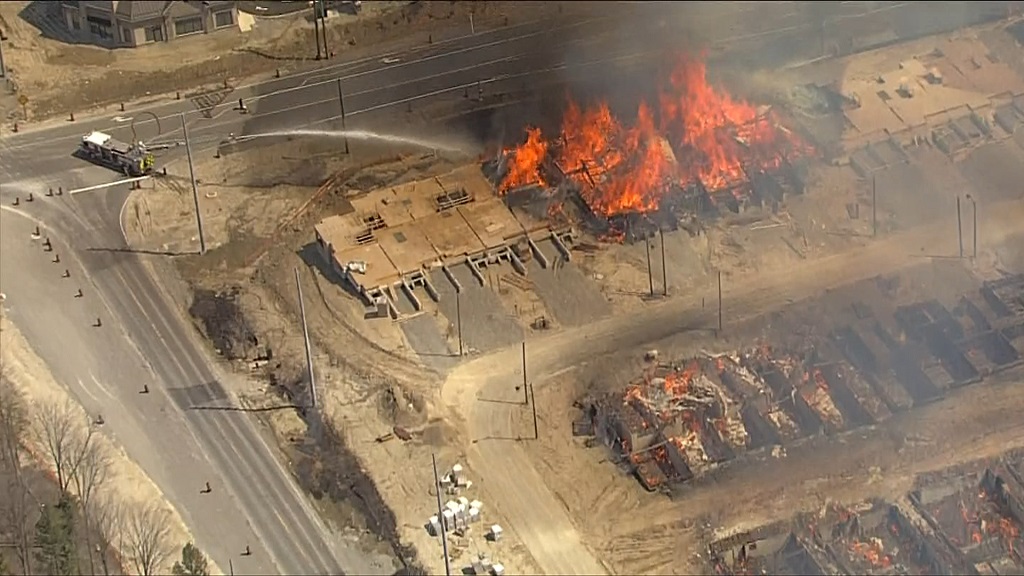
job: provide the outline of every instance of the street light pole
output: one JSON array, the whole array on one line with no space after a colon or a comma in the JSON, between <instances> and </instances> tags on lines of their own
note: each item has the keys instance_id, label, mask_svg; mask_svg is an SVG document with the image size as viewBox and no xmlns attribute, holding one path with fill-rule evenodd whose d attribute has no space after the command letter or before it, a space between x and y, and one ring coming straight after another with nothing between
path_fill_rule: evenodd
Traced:
<instances>
[{"instance_id":1,"label":"street light pole","mask_svg":"<svg viewBox=\"0 0 1024 576\"><path fill-rule=\"evenodd\" d=\"M306 318L299 274L298 268L294 268L294 273L300 309L300 318L302 326L307 370L309 375L309 388L311 408L317 408L318 403L313 362L311 351L311 346Z\"/></svg>"},{"instance_id":2,"label":"street light pole","mask_svg":"<svg viewBox=\"0 0 1024 576\"><path fill-rule=\"evenodd\" d=\"M191 185L196 215L198 234L200 245L200 255L206 254L206 246L202 219L199 202L197 185L190 145L185 118L185 114L181 113L180 115L186 150L188 164L190 173Z\"/></svg>"},{"instance_id":3,"label":"street light pole","mask_svg":"<svg viewBox=\"0 0 1024 576\"><path fill-rule=\"evenodd\" d=\"M459 355L460 357L464 355L464 349L462 333L460 292L456 290L456 306L457 326L457 330L459 350Z\"/></svg>"},{"instance_id":4,"label":"street light pole","mask_svg":"<svg viewBox=\"0 0 1024 576\"><path fill-rule=\"evenodd\" d=\"M443 514L441 494L441 485L438 476L436 460L436 456L432 453L432 463L435 486L434 487L436 496L438 511L438 516L441 532L440 537L441 537L445 566L445 572L446 576L451 576L451 570L446 538L447 532L444 520Z\"/></svg>"},{"instance_id":5,"label":"street light pole","mask_svg":"<svg viewBox=\"0 0 1024 576\"><path fill-rule=\"evenodd\" d=\"M668 297L668 286L667 275L666 258L664 234L663 229L659 227L662 266L663 278L663 296Z\"/></svg>"},{"instance_id":6,"label":"street light pole","mask_svg":"<svg viewBox=\"0 0 1024 576\"><path fill-rule=\"evenodd\" d=\"M877 204L876 183L876 179L873 175L872 180L872 237L877 237Z\"/></svg>"},{"instance_id":7,"label":"street light pole","mask_svg":"<svg viewBox=\"0 0 1024 576\"><path fill-rule=\"evenodd\" d=\"M535 397L534 389L532 383L529 386L531 402L532 415L534 430L534 440L539 440L539 431L537 415L537 405Z\"/></svg>"},{"instance_id":8,"label":"street light pole","mask_svg":"<svg viewBox=\"0 0 1024 576\"><path fill-rule=\"evenodd\" d=\"M322 58L321 47L320 33L318 12L317 10L316 3L314 0L313 7L314 17L313 19L315 32L315 36L316 48L317 52L316 59L319 60Z\"/></svg>"},{"instance_id":9,"label":"street light pole","mask_svg":"<svg viewBox=\"0 0 1024 576\"><path fill-rule=\"evenodd\" d=\"M522 343L522 369L523 379L522 384L524 392L524 404L528 404L530 399L529 399L527 371L526 350L526 344L525 339Z\"/></svg>"},{"instance_id":10,"label":"street light pole","mask_svg":"<svg viewBox=\"0 0 1024 576\"><path fill-rule=\"evenodd\" d=\"M718 280L718 332L721 333L723 329L722 299L722 277L721 270L718 270L717 278Z\"/></svg>"},{"instance_id":11,"label":"street light pole","mask_svg":"<svg viewBox=\"0 0 1024 576\"><path fill-rule=\"evenodd\" d=\"M648 270L649 286L649 293L652 298L654 296L653 277L651 262L650 247L650 241L645 231L645 243L647 266Z\"/></svg>"},{"instance_id":12,"label":"street light pole","mask_svg":"<svg viewBox=\"0 0 1024 576\"><path fill-rule=\"evenodd\" d=\"M337 88L340 107L342 129L344 136L345 153L347 156L350 152L348 134L347 136L346 118L342 82L341 78L338 78L337 83Z\"/></svg>"},{"instance_id":13,"label":"street light pole","mask_svg":"<svg viewBox=\"0 0 1024 576\"><path fill-rule=\"evenodd\" d=\"M971 194L967 194L966 197L972 203L972 258L976 259L978 255L978 231L977 208L976 200Z\"/></svg>"},{"instance_id":14,"label":"street light pole","mask_svg":"<svg viewBox=\"0 0 1024 576\"><path fill-rule=\"evenodd\" d=\"M962 259L964 256L962 229L961 201L960 196L957 196L956 200L957 222L958 234L959 256Z\"/></svg>"},{"instance_id":15,"label":"street light pole","mask_svg":"<svg viewBox=\"0 0 1024 576\"><path fill-rule=\"evenodd\" d=\"M326 16L326 6L324 0L319 0L320 8L320 16L324 55L325 60L330 58L330 54L327 41Z\"/></svg>"}]
</instances>

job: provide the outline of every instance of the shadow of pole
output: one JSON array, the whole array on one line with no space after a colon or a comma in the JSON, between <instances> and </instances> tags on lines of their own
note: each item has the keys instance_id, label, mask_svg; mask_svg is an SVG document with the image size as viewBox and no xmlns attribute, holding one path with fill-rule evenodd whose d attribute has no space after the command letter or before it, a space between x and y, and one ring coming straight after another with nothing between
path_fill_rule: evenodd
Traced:
<instances>
[{"instance_id":1,"label":"shadow of pole","mask_svg":"<svg viewBox=\"0 0 1024 576\"><path fill-rule=\"evenodd\" d=\"M304 410L304 408L296 404L284 404L275 406L252 408L237 406L202 406L194 405L189 407L188 410L203 411L241 412L250 413L261 413L285 410Z\"/></svg>"},{"instance_id":2,"label":"shadow of pole","mask_svg":"<svg viewBox=\"0 0 1024 576\"><path fill-rule=\"evenodd\" d=\"M521 436L512 437L514 436L505 436L489 435L483 437L472 440L473 445L484 441L511 441L520 442L528 439Z\"/></svg>"},{"instance_id":3,"label":"shadow of pole","mask_svg":"<svg viewBox=\"0 0 1024 576\"><path fill-rule=\"evenodd\" d=\"M114 248L90 247L85 249L90 252L122 253L176 257L194 254L194 252L185 252L163 251L128 248Z\"/></svg>"}]
</instances>

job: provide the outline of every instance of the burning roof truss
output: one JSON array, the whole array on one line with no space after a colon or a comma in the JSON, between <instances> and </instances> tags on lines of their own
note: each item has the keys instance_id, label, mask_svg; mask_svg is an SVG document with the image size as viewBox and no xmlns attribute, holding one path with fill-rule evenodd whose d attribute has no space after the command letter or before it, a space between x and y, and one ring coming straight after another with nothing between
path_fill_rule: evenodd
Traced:
<instances>
[{"instance_id":1,"label":"burning roof truss","mask_svg":"<svg viewBox=\"0 0 1024 576\"><path fill-rule=\"evenodd\" d=\"M680 60L660 90L656 109L641 101L632 124L623 124L603 101L584 108L570 100L566 108L558 135L547 139L538 128L528 128L525 143L501 153L496 170L501 192L510 193L524 186L553 187L573 196L592 220L614 220L628 214L658 215L677 219L713 213L724 208L737 213L752 203L777 208L788 192L802 193L803 183L790 161L813 154L813 149L780 122L778 114L769 107L756 108L708 85L704 63L684 58Z\"/></svg>"}]
</instances>

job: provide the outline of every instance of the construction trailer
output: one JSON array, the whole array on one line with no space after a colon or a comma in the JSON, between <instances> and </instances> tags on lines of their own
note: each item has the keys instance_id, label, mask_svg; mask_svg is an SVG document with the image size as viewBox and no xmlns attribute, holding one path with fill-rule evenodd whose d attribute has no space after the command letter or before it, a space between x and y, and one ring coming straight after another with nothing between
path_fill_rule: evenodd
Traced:
<instances>
[{"instance_id":1,"label":"construction trailer","mask_svg":"<svg viewBox=\"0 0 1024 576\"><path fill-rule=\"evenodd\" d=\"M119 141L102 132L94 131L82 137L77 154L84 159L120 172L128 176L137 177L149 174L153 171L155 162L154 156L145 145L141 143L129 144Z\"/></svg>"}]
</instances>

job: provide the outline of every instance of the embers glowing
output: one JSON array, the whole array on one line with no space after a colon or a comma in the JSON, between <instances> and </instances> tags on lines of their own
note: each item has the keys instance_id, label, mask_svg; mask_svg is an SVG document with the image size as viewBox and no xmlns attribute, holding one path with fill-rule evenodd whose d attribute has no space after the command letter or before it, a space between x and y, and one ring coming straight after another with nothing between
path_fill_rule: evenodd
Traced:
<instances>
[{"instance_id":1,"label":"embers glowing","mask_svg":"<svg viewBox=\"0 0 1024 576\"><path fill-rule=\"evenodd\" d=\"M770 114L722 93L708 84L704 62L681 58L659 95L657 112L641 101L634 125L626 127L613 115L605 101L583 108L570 100L563 116L561 132L556 140L544 140L538 129L529 129L526 143L508 152L510 163L500 189L504 191L530 183L543 183L540 169L544 155L548 152L566 175L579 186L581 195L593 212L606 216L630 212L647 212L655 210L673 185L686 187L699 181L708 190L724 189L747 181L745 169L772 170L779 167L783 160L809 150L790 132L776 125Z\"/></svg>"}]
</instances>

